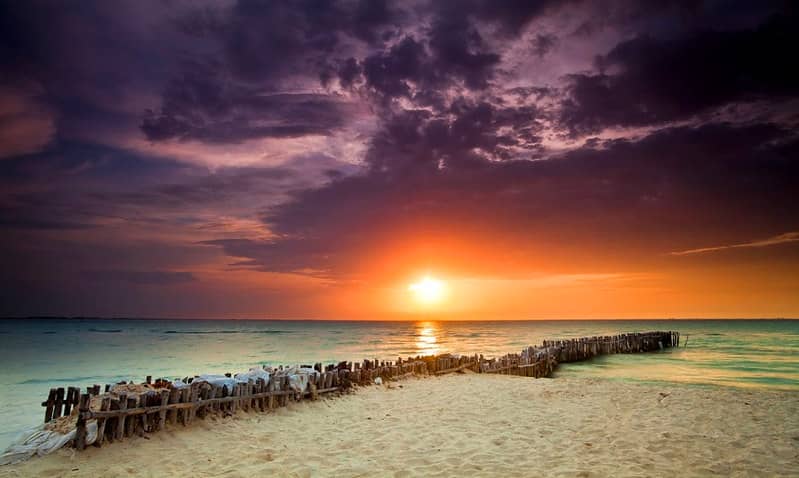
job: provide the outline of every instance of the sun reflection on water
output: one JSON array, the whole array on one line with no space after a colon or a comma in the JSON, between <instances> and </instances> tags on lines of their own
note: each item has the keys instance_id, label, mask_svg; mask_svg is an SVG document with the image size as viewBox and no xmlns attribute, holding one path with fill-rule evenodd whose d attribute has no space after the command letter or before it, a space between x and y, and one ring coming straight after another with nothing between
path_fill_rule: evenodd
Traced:
<instances>
[{"instance_id":1,"label":"sun reflection on water","mask_svg":"<svg viewBox=\"0 0 799 478\"><path fill-rule=\"evenodd\" d=\"M418 355L424 355L437 354L441 352L441 348L439 342L440 326L435 322L421 322L416 324L415 336L416 338L415 343Z\"/></svg>"}]
</instances>

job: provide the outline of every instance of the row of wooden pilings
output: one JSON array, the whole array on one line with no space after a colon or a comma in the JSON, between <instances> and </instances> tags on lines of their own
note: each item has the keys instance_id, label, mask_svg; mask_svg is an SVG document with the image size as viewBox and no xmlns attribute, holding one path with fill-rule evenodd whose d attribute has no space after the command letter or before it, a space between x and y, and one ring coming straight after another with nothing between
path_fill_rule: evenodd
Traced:
<instances>
[{"instance_id":1,"label":"row of wooden pilings","mask_svg":"<svg viewBox=\"0 0 799 478\"><path fill-rule=\"evenodd\" d=\"M558 364L587 360L600 355L639 353L656 351L679 346L680 334L674 331L656 331L652 332L622 334L613 336L596 336L562 340L545 340L541 346L531 346L526 348L519 354L510 354L494 359L480 361L480 371L484 373L501 373L539 378L551 376Z\"/></svg>"},{"instance_id":2,"label":"row of wooden pilings","mask_svg":"<svg viewBox=\"0 0 799 478\"><path fill-rule=\"evenodd\" d=\"M566 340L544 341L543 348L551 348L557 351L556 358L559 363L565 363L586 360L596 356L613 354L650 352L679 346L680 336L679 332L674 331L660 332L653 332L626 334L611 336L597 336Z\"/></svg>"},{"instance_id":3,"label":"row of wooden pilings","mask_svg":"<svg viewBox=\"0 0 799 478\"><path fill-rule=\"evenodd\" d=\"M140 385L121 383L114 386L106 385L103 394L99 385L90 386L82 395L76 387L51 389L48 400L42 403L45 408L45 423L77 413L75 448L82 451L89 440L89 422L96 420L96 430L92 434L95 447L127 437L163 430L168 424L188 425L196 418L203 418L210 414L232 415L239 410L264 412L307 398L314 400L320 395L347 390L355 385L373 384L379 376L382 380L393 380L412 375L438 375L469 370L473 372L517 375L537 378L551 376L558 364L587 359L604 354L650 352L679 345L679 332L648 332L566 340L546 341L540 346L527 347L519 353L490 359L480 355L463 356L446 354L388 361L368 360L361 362L342 362L324 367L320 363L313 366L269 368L268 380L261 378L228 385L216 385L200 378L185 378L182 382L148 378ZM308 381L299 389L291 380L299 375L305 375Z\"/></svg>"}]
</instances>

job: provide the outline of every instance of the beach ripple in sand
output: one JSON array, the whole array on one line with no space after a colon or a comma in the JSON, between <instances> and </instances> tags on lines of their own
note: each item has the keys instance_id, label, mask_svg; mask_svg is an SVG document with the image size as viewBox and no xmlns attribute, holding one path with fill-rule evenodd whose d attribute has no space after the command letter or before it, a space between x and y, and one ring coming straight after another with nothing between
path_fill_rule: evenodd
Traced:
<instances>
[{"instance_id":1,"label":"beach ripple in sand","mask_svg":"<svg viewBox=\"0 0 799 478\"><path fill-rule=\"evenodd\" d=\"M206 419L187 429L179 428L76 454L69 449L19 465L0 468L0 477L23 476L228 476L352 477L549 476L592 477L621 476L799 476L799 397L796 393L682 386L649 386L595 379L544 379L466 374L398 382L382 387L367 387L344 397L296 404L269 414L241 414L235 419Z\"/></svg>"}]
</instances>

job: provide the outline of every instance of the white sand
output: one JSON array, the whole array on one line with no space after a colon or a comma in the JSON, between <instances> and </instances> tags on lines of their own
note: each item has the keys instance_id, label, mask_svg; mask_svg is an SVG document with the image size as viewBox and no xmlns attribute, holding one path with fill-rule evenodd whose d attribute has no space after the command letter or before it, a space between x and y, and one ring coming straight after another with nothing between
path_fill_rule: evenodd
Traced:
<instances>
[{"instance_id":1,"label":"white sand","mask_svg":"<svg viewBox=\"0 0 799 478\"><path fill-rule=\"evenodd\" d=\"M799 476L799 393L706 389L677 386L648 386L589 379L541 379L467 374L396 382L387 387L369 387L347 396L297 404L270 414L240 414L237 418L197 420L193 426L149 435L149 439L135 438L76 454L71 449L14 466L0 467L0 477L21 476L214 476L237 477L262 476L583 476Z\"/></svg>"}]
</instances>

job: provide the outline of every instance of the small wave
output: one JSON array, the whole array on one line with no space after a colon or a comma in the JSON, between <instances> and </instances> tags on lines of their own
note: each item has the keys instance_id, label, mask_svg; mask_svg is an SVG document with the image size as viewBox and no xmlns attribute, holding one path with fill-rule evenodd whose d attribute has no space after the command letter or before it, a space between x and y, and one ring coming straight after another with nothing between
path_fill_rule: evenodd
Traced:
<instances>
[{"instance_id":1,"label":"small wave","mask_svg":"<svg viewBox=\"0 0 799 478\"><path fill-rule=\"evenodd\" d=\"M163 334L173 334L196 335L230 334L288 334L293 333L293 331L273 330L222 330L200 331L193 331L189 330L185 331L173 330L166 330Z\"/></svg>"},{"instance_id":2,"label":"small wave","mask_svg":"<svg viewBox=\"0 0 799 478\"><path fill-rule=\"evenodd\" d=\"M168 330L163 333L168 334L194 335L218 334L231 333L236 333L236 331L186 331Z\"/></svg>"},{"instance_id":3,"label":"small wave","mask_svg":"<svg viewBox=\"0 0 799 478\"><path fill-rule=\"evenodd\" d=\"M87 382L92 381L102 381L99 377L91 376L87 376L83 377L66 377L52 378L30 379L16 383L19 385L40 384L61 383Z\"/></svg>"},{"instance_id":4,"label":"small wave","mask_svg":"<svg viewBox=\"0 0 799 478\"><path fill-rule=\"evenodd\" d=\"M121 333L123 329L107 329L91 328L90 327L89 332L104 333Z\"/></svg>"}]
</instances>

